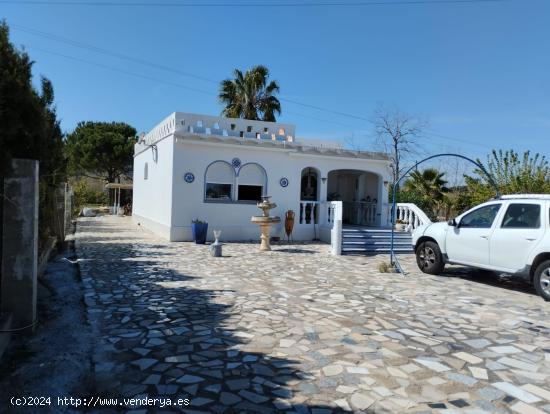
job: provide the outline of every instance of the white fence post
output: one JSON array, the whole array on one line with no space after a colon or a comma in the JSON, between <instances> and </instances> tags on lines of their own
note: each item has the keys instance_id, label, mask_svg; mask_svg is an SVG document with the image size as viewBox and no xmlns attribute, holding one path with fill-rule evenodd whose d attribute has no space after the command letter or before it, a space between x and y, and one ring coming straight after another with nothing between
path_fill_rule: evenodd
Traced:
<instances>
[{"instance_id":1,"label":"white fence post","mask_svg":"<svg viewBox=\"0 0 550 414\"><path fill-rule=\"evenodd\" d=\"M331 231L331 253L336 256L340 256L342 248L342 220L337 218L334 222L333 227Z\"/></svg>"}]
</instances>

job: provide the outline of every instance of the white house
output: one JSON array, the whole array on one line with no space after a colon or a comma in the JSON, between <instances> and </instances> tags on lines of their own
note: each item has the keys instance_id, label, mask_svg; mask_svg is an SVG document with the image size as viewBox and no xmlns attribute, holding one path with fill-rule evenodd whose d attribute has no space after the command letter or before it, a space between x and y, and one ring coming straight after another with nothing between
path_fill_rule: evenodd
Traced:
<instances>
[{"instance_id":1,"label":"white house","mask_svg":"<svg viewBox=\"0 0 550 414\"><path fill-rule=\"evenodd\" d=\"M166 239L173 241L192 241L191 223L194 218L209 222L209 239L214 229L222 230L222 240L259 240L259 227L250 222L251 216L262 214L256 205L262 195L270 195L278 207L270 212L282 218L281 224L272 229L272 236L284 237L284 219L286 210L295 211L294 240L310 240L318 238L329 241L333 219L341 219L345 225L359 225L367 227L383 228L388 226L388 200L387 185L390 180L389 160L385 154L346 150L337 144L326 141L301 141L295 137L295 126L287 124L218 117L177 112L170 115L139 140L135 147L133 191L133 219Z\"/></svg>"}]
</instances>

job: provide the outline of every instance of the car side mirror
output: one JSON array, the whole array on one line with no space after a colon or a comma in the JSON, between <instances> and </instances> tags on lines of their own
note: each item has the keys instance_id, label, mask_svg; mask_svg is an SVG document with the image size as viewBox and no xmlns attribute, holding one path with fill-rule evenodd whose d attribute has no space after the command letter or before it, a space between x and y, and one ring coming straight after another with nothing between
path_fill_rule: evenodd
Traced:
<instances>
[{"instance_id":1,"label":"car side mirror","mask_svg":"<svg viewBox=\"0 0 550 414\"><path fill-rule=\"evenodd\" d=\"M455 218L454 218L450 220L446 223L450 226L453 227L457 227L458 225L458 224Z\"/></svg>"}]
</instances>

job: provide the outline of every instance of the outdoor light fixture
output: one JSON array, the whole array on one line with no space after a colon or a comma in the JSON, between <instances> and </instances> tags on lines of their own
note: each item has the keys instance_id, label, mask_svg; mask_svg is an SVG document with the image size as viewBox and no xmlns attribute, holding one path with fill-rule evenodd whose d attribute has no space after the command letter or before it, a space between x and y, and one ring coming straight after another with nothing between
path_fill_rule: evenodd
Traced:
<instances>
[{"instance_id":1,"label":"outdoor light fixture","mask_svg":"<svg viewBox=\"0 0 550 414\"><path fill-rule=\"evenodd\" d=\"M153 159L156 163L158 159L158 149L157 145L153 144L149 146L152 150Z\"/></svg>"},{"instance_id":2,"label":"outdoor light fixture","mask_svg":"<svg viewBox=\"0 0 550 414\"><path fill-rule=\"evenodd\" d=\"M327 177L322 177L321 179L323 184L326 183L327 179Z\"/></svg>"}]
</instances>

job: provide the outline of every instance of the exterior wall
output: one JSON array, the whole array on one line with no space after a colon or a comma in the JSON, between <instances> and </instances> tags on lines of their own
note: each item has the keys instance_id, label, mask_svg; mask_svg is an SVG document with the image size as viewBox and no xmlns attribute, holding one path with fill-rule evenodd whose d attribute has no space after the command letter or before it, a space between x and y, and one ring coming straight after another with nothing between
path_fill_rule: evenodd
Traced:
<instances>
[{"instance_id":1,"label":"exterior wall","mask_svg":"<svg viewBox=\"0 0 550 414\"><path fill-rule=\"evenodd\" d=\"M172 223L172 175L174 151L174 140L172 135L154 144L157 148L136 144L136 155L134 159L133 194L133 221L141 224L150 229L164 238L171 239L170 234ZM147 164L147 179L144 179L145 164Z\"/></svg>"},{"instance_id":2,"label":"exterior wall","mask_svg":"<svg viewBox=\"0 0 550 414\"><path fill-rule=\"evenodd\" d=\"M320 237L320 226L298 224L300 200L300 185L302 168L315 167L320 173L320 178L327 177L329 171L339 169L354 169L372 172L386 181L388 176L387 161L305 154L294 151L274 148L244 146L232 144L194 140L177 137L175 141L173 180L173 198L172 203L170 240L188 241L192 239L191 232L191 221L196 218L208 221L209 225L208 238L213 239L212 230L222 230L221 240L259 240L259 227L251 223L250 217L261 213L255 204L244 204L232 202L208 202L204 201L205 171L209 164L218 160L231 162L233 158L239 158L242 164L254 162L262 166L267 172L267 193L278 206L271 214L281 217L282 223L272 228L272 235L283 237L284 233L283 224L285 212L290 209L296 211L296 218L293 236L295 240L309 240ZM326 200L327 184L320 181L320 200ZM190 171L195 177L194 183L187 183L184 179L184 175ZM381 212L381 219L387 216L387 193L378 199L386 201L386 213ZM279 183L283 176L289 180L288 187L282 187ZM373 182L372 192L379 191L378 184ZM140 208L136 213L142 215L147 213ZM159 161L163 155L159 145ZM141 166L136 166L136 171L142 171ZM134 179L135 193L138 180ZM153 195L147 195L151 199L155 199ZM134 203L139 203L135 195Z\"/></svg>"},{"instance_id":3,"label":"exterior wall","mask_svg":"<svg viewBox=\"0 0 550 414\"><path fill-rule=\"evenodd\" d=\"M241 164L258 163L267 173L267 184L263 191L279 206L270 213L280 217L282 222L272 228L272 236L284 237L284 216L287 209L296 212L293 240L327 239L330 235L323 226L327 217L328 205L318 205L319 224L299 223L300 211L300 192L302 170L310 166L318 172L319 202L323 203L327 199L328 173L335 170L359 170L367 173L362 176L360 193L379 200L376 225L384 227L388 224L388 197L385 182L389 181L389 161L377 154L361 154L321 143L313 146L296 144L294 125L175 112L171 114L141 138L135 149L134 165L133 214L134 221L143 225L162 237L174 241L188 241L192 240L191 223L193 219L206 220L209 224L208 238L212 241L212 230L222 230L221 240L259 240L259 227L249 221L251 216L262 214L254 202L205 201L205 173L208 166L216 160L231 163L234 158L240 158ZM189 183L183 178L188 173L193 173L194 181ZM288 186L283 188L280 184L281 178L288 178ZM147 180L143 175L147 163ZM246 136L239 137L241 130Z\"/></svg>"}]
</instances>

